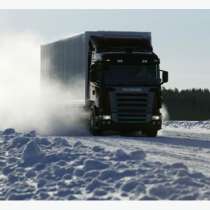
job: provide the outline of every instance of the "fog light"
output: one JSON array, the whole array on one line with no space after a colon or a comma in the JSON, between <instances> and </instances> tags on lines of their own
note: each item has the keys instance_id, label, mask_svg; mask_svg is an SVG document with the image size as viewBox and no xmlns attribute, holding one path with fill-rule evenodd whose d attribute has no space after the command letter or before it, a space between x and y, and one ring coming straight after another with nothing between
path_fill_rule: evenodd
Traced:
<instances>
[{"instance_id":1,"label":"fog light","mask_svg":"<svg viewBox=\"0 0 210 210\"><path fill-rule=\"evenodd\" d=\"M104 120L111 120L111 116L109 115L103 115L102 118Z\"/></svg>"},{"instance_id":2,"label":"fog light","mask_svg":"<svg viewBox=\"0 0 210 210\"><path fill-rule=\"evenodd\" d=\"M162 118L158 115L154 115L153 117L152 115L152 120L160 120Z\"/></svg>"}]
</instances>

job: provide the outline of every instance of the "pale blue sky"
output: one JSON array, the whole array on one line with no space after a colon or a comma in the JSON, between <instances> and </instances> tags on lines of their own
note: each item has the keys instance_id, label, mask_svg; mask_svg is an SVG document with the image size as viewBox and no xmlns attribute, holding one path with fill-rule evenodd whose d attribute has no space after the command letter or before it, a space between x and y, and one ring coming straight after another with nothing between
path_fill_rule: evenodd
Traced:
<instances>
[{"instance_id":1,"label":"pale blue sky","mask_svg":"<svg viewBox=\"0 0 210 210\"><path fill-rule=\"evenodd\" d=\"M73 34L82 32L88 30L103 30L146 31L151 31L154 50L159 56L161 60L161 69L168 70L170 75L170 80L166 87L189 88L210 88L210 10L7 10L0 10L0 33L7 32L20 32L29 31L38 35L46 42L53 41L67 36Z\"/></svg>"}]
</instances>

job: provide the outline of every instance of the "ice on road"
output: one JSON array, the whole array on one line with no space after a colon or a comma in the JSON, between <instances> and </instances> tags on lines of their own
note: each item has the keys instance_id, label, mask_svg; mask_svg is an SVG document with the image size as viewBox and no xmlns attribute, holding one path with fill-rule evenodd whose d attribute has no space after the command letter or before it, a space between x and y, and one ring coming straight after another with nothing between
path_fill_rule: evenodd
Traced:
<instances>
[{"instance_id":1,"label":"ice on road","mask_svg":"<svg viewBox=\"0 0 210 210\"><path fill-rule=\"evenodd\" d=\"M19 200L37 199L52 200L116 200L120 199L139 200L155 200L159 199L180 200L210 199L210 121L197 122L177 121L171 122L169 121L164 123L164 127L157 138L151 138L140 136L108 136L94 137L90 135L61 137L51 136L40 136L34 131L27 133L19 133L13 129L6 129L0 133L0 199Z\"/></svg>"}]
</instances>

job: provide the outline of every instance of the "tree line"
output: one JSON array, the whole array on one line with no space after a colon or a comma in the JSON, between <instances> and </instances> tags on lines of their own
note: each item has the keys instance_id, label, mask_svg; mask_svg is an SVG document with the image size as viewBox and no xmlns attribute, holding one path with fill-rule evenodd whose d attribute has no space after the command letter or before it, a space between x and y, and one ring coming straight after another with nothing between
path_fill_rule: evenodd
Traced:
<instances>
[{"instance_id":1,"label":"tree line","mask_svg":"<svg viewBox=\"0 0 210 210\"><path fill-rule=\"evenodd\" d=\"M193 120L191 121L198 120L210 120L210 91L207 89L193 89L179 90L175 88L176 89L167 89L163 88L162 91L163 103L165 104L169 114L169 119L172 120Z\"/></svg>"}]
</instances>

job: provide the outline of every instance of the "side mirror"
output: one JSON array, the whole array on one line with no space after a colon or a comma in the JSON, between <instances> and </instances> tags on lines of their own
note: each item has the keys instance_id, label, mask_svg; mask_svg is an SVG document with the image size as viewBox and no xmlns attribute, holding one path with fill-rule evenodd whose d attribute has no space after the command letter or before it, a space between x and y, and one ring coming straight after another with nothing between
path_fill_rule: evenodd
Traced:
<instances>
[{"instance_id":1,"label":"side mirror","mask_svg":"<svg viewBox=\"0 0 210 210\"><path fill-rule=\"evenodd\" d=\"M161 84L169 82L168 81L168 72L163 70L161 70L162 74L162 83Z\"/></svg>"}]
</instances>

